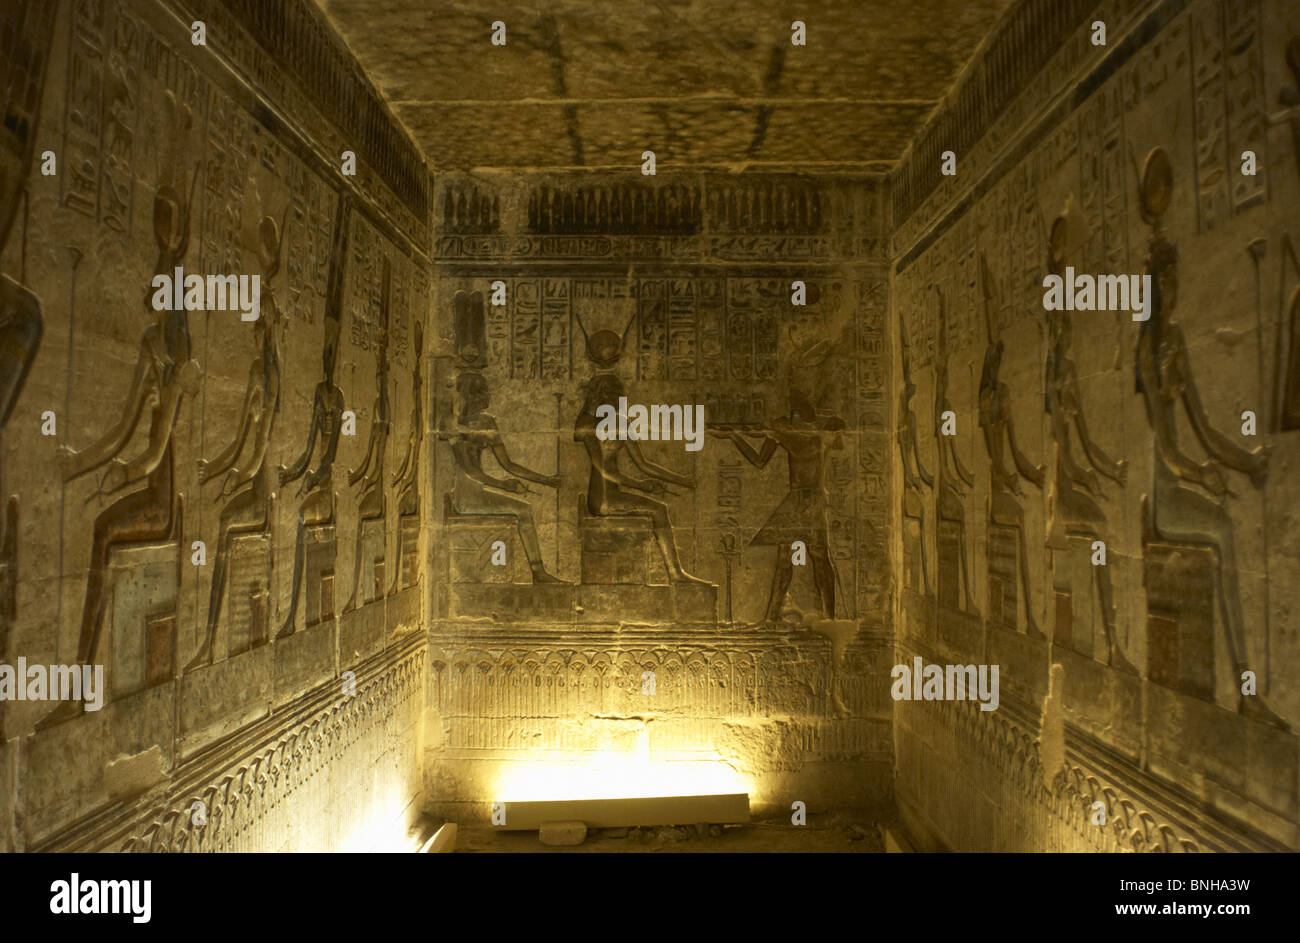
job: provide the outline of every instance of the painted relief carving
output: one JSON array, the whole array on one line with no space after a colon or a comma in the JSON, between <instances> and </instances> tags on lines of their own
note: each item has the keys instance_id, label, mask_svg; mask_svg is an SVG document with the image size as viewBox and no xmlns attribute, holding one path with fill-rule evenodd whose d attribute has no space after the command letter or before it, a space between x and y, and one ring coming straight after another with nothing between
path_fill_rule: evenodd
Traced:
<instances>
[{"instance_id":1,"label":"painted relief carving","mask_svg":"<svg viewBox=\"0 0 1300 943\"><path fill-rule=\"evenodd\" d=\"M188 313L183 305L177 310L152 310L153 287L144 291L144 307L155 321L144 332L132 382L121 416L95 443L78 452L62 445L59 451L60 469L65 482L104 467L96 494L107 496L143 479L146 486L116 501L96 517L76 662L89 665L95 658L106 613L106 581L110 552L120 546L176 539L181 513L174 481L175 467L173 436L182 398L198 392L202 372L191 354ZM185 187L185 139L193 122L189 106L181 106L169 92L166 101L169 123L169 154L160 167L160 179L153 206L153 229L159 252L154 274L171 274L187 254L197 166L186 194ZM152 401L147 449L128 462L118 457L130 441L147 401ZM40 730L80 714L85 702L67 700L37 725Z\"/></svg>"},{"instance_id":2,"label":"painted relief carving","mask_svg":"<svg viewBox=\"0 0 1300 943\"><path fill-rule=\"evenodd\" d=\"M1136 355L1136 379L1155 438L1153 452L1153 481L1144 516L1152 538L1211 549L1215 553L1214 582L1226 641L1237 679L1250 666L1240 594L1232 519L1222 500L1230 494L1224 467L1246 474L1257 488L1262 485L1268 469L1264 448L1246 451L1212 426L1202 404L1181 327L1173 319L1178 287L1178 250L1165 236L1162 219L1173 195L1173 170L1166 152L1158 147L1148 155L1142 173L1139 202L1143 219L1151 229L1146 267L1152 282L1151 317L1140 326ZM1185 454L1177 440L1176 412L1180 403L1209 459L1199 462ZM1241 696L1239 712L1277 726L1286 724L1265 705L1261 695ZM1196 485L1214 496L1213 500L1191 486Z\"/></svg>"},{"instance_id":3,"label":"painted relief carving","mask_svg":"<svg viewBox=\"0 0 1300 943\"><path fill-rule=\"evenodd\" d=\"M442 231L448 233L482 235L495 233L499 230L500 214L499 196L485 194L479 187L468 184L446 186L444 194Z\"/></svg>"},{"instance_id":4,"label":"painted relief carving","mask_svg":"<svg viewBox=\"0 0 1300 943\"><path fill-rule=\"evenodd\" d=\"M405 585L418 584L421 570L418 557L420 455L423 438L423 323L418 319L413 321L412 407L407 449L391 483L396 493L396 503L399 520L396 567L390 595ZM407 521L413 522L415 532L408 535ZM405 575L408 557L411 559L409 580Z\"/></svg>"},{"instance_id":5,"label":"painted relief carving","mask_svg":"<svg viewBox=\"0 0 1300 943\"><path fill-rule=\"evenodd\" d=\"M1120 4L1142 30L1124 49L1087 50L1086 22L1035 76L1008 84L1005 109L975 107L989 89L978 69L1010 64L984 54L929 127L890 181L895 210L893 291L903 374L896 395L902 532L893 547L907 583L919 585L915 537L926 487L908 432L914 383L928 399L925 325L933 282L942 286L945 305L936 354L949 351L949 388L959 428L953 444L968 461L969 363L985 354L978 406L991 464L989 539L973 536L970 551L988 559L990 593L985 628L1005 622L993 575L1048 597L1032 614L1052 643L1048 653L996 632L963 641L954 521L939 520L939 600L904 595L906 656L1002 662L1003 695L1041 706L1042 780L973 838L958 808L932 787L955 762L952 745L1015 716L1014 711L959 719L917 710L896 712L897 790L956 847L1220 848L1194 821L1207 807L1245 842L1290 844L1296 797L1296 691L1283 674L1297 651L1290 626L1297 546L1287 509L1294 503L1295 428L1300 428L1298 336L1300 266L1287 231L1300 164L1300 48L1291 7L1266 0L1191 0L1174 8ZM1066 270L1153 281L1149 322L1114 303L1106 314L1039 309L1046 274L1066 278ZM974 233L1004 294L985 345L966 334L967 294L960 258ZM956 760L977 793L1014 775L1019 756L985 774L992 744L981 742ZM1122 798L1163 793L1174 815L1156 822ZM1130 761L1102 765L1084 760L1074 744L1096 739ZM964 156L963 179L935 175L934 160L945 146ZM951 128L982 113L994 124L963 149ZM1027 465L1044 464L1043 526L1017 452ZM1015 440L996 444L998 406L1014 402ZM1090 829L1083 799L1103 798L1112 825ZM935 476L971 496L962 475L946 466ZM1135 188L1125 166L1151 152ZM1046 329L1045 364L1033 338L1039 322ZM1043 414L1025 408L1037 391L1042 380ZM1033 556L1041 534L1048 552L1041 570ZM1134 260L1138 235L1145 236L1146 262ZM1055 17L1063 5L1028 3L1032 7ZM1050 115L1042 101L1071 99Z\"/></svg>"},{"instance_id":6,"label":"painted relief carving","mask_svg":"<svg viewBox=\"0 0 1300 943\"><path fill-rule=\"evenodd\" d=\"M0 143L0 255L6 247L22 201L26 206L26 182L31 169L56 7L52 5L24 4L0 12L0 22L6 42L3 74L6 91ZM44 325L39 298L19 280L0 272L0 435L5 429L24 386L41 341ZM0 659L6 656L8 627L16 617L18 497L0 494L5 501L5 518L0 523ZM26 271L26 224L24 220L23 249L19 263ZM4 488L4 474L0 466L0 489Z\"/></svg>"},{"instance_id":7,"label":"painted relief carving","mask_svg":"<svg viewBox=\"0 0 1300 943\"><path fill-rule=\"evenodd\" d=\"M598 436L596 410L604 404L617 408L620 398L627 395L621 379L614 373L600 373L589 379L583 405L575 423L573 439L585 449L590 468L585 503L591 527L608 526L607 518L633 518L649 522L670 577L673 581L712 585L686 572L681 561L667 506L656 497L672 493L667 485L693 489L695 483L691 477L679 474L646 458L637 442L632 440L606 440ZM622 455L627 456L631 463L645 477L634 477L619 466Z\"/></svg>"},{"instance_id":8,"label":"painted relief carving","mask_svg":"<svg viewBox=\"0 0 1300 943\"><path fill-rule=\"evenodd\" d=\"M285 621L276 638L287 637L295 632L297 611L300 602L306 558L307 528L332 527L335 521L335 494L332 488L332 471L337 452L341 430L344 396L334 379L340 336L343 296L344 270L348 253L350 221L350 204L348 195L340 195L334 227L334 247L330 257L329 285L327 290L322 357L323 376L315 387L311 417L304 449L299 459L287 468L281 467L278 478L281 486L303 479L296 495L303 499L299 506L290 607ZM308 468L315 455L319 455L316 468ZM332 617L332 598L330 612L321 614L323 618Z\"/></svg>"},{"instance_id":9,"label":"painted relief carving","mask_svg":"<svg viewBox=\"0 0 1300 943\"><path fill-rule=\"evenodd\" d=\"M744 437L753 434L747 430L711 430L713 434L730 439L744 458L756 468L763 469L780 448L786 452L789 475L789 490L783 500L750 542L752 546L774 546L775 563L763 622L777 624L793 577L793 552L796 541L804 544L825 619L836 618L836 571L831 557L825 477L826 451L843 448L842 431L846 425L840 417L820 415L815 408L809 388L812 378L828 357L830 344L823 342L804 351L792 365L789 386L789 415L763 425L761 442L757 449Z\"/></svg>"},{"instance_id":10,"label":"painted relief carving","mask_svg":"<svg viewBox=\"0 0 1300 943\"><path fill-rule=\"evenodd\" d=\"M490 515L514 518L534 583L564 583L545 569L535 516L531 504L525 499L515 496L532 492L523 482L527 481L553 488L560 486L559 476L548 476L519 464L512 459L500 434L495 418L486 412L491 403L488 383L480 373L464 372L457 377L457 395L459 406L455 430L447 436L454 460L454 483L450 504L456 514L469 516ZM482 467L482 453L488 450L505 471L513 477L500 479L491 477Z\"/></svg>"},{"instance_id":11,"label":"painted relief carving","mask_svg":"<svg viewBox=\"0 0 1300 943\"><path fill-rule=\"evenodd\" d=\"M342 609L346 612L353 610L365 598L360 586L364 549L363 538L366 522L379 520L384 527L386 506L384 466L391 423L391 402L389 394L388 369L389 352L388 345L389 323L393 276L390 260L385 256L382 266L382 283L379 318L379 341L376 353L376 394L366 452L360 467L349 472L348 486L361 485L356 499L358 512L351 597ZM381 540L381 548L387 545Z\"/></svg>"},{"instance_id":12,"label":"painted relief carving","mask_svg":"<svg viewBox=\"0 0 1300 943\"><path fill-rule=\"evenodd\" d=\"M700 188L674 185L657 187L624 184L619 186L563 188L544 185L538 187L528 196L528 231L538 234L574 234L601 233L645 235L651 233L691 234L699 229L702 217Z\"/></svg>"},{"instance_id":13,"label":"painted relief carving","mask_svg":"<svg viewBox=\"0 0 1300 943\"><path fill-rule=\"evenodd\" d=\"M1107 517L1096 500L1101 497L1100 475L1123 487L1126 480L1126 462L1111 459L1089 432L1072 351L1072 312L1061 310L1048 312L1048 347L1045 377L1045 400L1055 452L1054 475L1049 492L1047 548L1058 551L1069 551L1071 537L1108 540ZM1110 665L1129 674L1137 673L1120 646L1116 631L1116 611L1109 567L1093 566ZM1057 218L1052 225L1047 264L1049 273L1061 276L1065 267L1069 214ZM1074 435L1083 453L1075 455Z\"/></svg>"},{"instance_id":14,"label":"painted relief carving","mask_svg":"<svg viewBox=\"0 0 1300 943\"><path fill-rule=\"evenodd\" d=\"M545 569L534 513L530 502L515 495L530 493L524 480L552 488L560 486L559 476L544 475L513 461L502 438L495 418L486 411L491 403L488 381L475 367L486 366L484 343L484 307L482 294L458 291L452 302L458 354L464 369L455 380L458 406L454 427L440 436L450 444L454 468L453 490L447 497L447 507L454 515L505 517L514 520L535 583L565 583ZM488 450L511 478L494 479L482 468L482 453Z\"/></svg>"},{"instance_id":15,"label":"painted relief carving","mask_svg":"<svg viewBox=\"0 0 1300 943\"><path fill-rule=\"evenodd\" d=\"M229 497L219 516L219 533L213 568L206 633L198 651L186 667L186 672L212 661L214 644L227 585L234 541L241 534L268 533L276 482L271 463L265 459L280 406L281 364L279 348L280 312L271 284L279 270L285 233L271 216L263 216L258 227L258 254L261 267L261 315L254 325L254 335L261 355L252 363L240 413L238 430L233 440L213 459L199 462L201 485L224 475L218 499ZM265 626L251 626L253 639L265 641ZM243 465L236 466L252 435L252 449Z\"/></svg>"},{"instance_id":16,"label":"painted relief carving","mask_svg":"<svg viewBox=\"0 0 1300 943\"><path fill-rule=\"evenodd\" d=\"M980 273L987 335L989 346L986 351L979 390L979 417L990 459L991 488L990 501L990 523L1014 529L1016 537L1016 552L1023 596L1027 636L1040 639L1045 637L1039 628L1033 614L1034 606L1030 585L1024 510L1018 500L1024 493L1016 473L1006 467L1004 445L1009 449L1017 473L1041 489L1043 482L1043 468L1032 463L1019 448L1016 438L1010 391L999 375L1005 346L1001 337L995 300L996 290L984 253L979 253ZM1016 614L1013 600L1010 612L1003 613L1003 619L1015 626ZM990 594L994 583L990 578Z\"/></svg>"},{"instance_id":17,"label":"painted relief carving","mask_svg":"<svg viewBox=\"0 0 1300 943\"><path fill-rule=\"evenodd\" d=\"M928 502L923 489L933 489L934 479L925 469L919 453L917 416L910 402L917 391L912 376L910 349L905 326L900 319L899 327L902 368L902 389L899 396L897 438L902 465L902 513L905 518L916 521L919 536L917 540L921 578L917 589L924 594L929 594L931 590L926 554L925 509Z\"/></svg>"},{"instance_id":18,"label":"painted relief carving","mask_svg":"<svg viewBox=\"0 0 1300 943\"><path fill-rule=\"evenodd\" d=\"M245 765L251 723L271 742L303 721L302 694L334 686L335 656L364 668L358 701L386 718L419 714L421 600L412 592L348 625L249 653L285 620L292 634L304 593L310 623L333 605L313 606L321 564L332 579L334 503L331 474L345 402L334 370L357 359L339 324L357 289L343 278L352 210L369 222L380 254L395 260L390 352L402 395L408 375L406 326L420 330L429 294L428 167L310 5L290 0L273 28L220 2L196 13L206 22L210 46L191 44L181 4L133 0L0 3L0 430L5 438L0 462L0 663L60 666L63 684L15 696L7 677L0 689L0 751L6 758L0 851L127 844L136 849L211 837L222 812L210 801L208 825L166 807L210 763L233 764L237 781L211 782L242 815L241 847L265 847L263 827L319 834L300 826L305 806L351 813L348 796L381 786L414 795L415 746L403 742L404 769L371 776L366 761L387 747L357 746L358 702L338 707L335 738L358 762L312 761L361 770L355 785L334 770L316 777L318 804L302 792L270 819L275 783L307 785L308 737ZM419 515L421 357L417 340L410 454L392 483L402 516ZM207 280L208 298L166 310L153 276L176 276ZM113 782L115 759L162 756L144 795ZM302 488L295 560L273 504L280 483ZM341 143L371 162L354 181L341 178L336 159ZM418 519L398 554L418 564ZM254 276L261 278L255 310L236 308ZM319 81L301 88L289 77L310 64ZM268 724L271 688L289 709ZM372 475L388 487L394 466L372 463ZM204 752L218 738L229 748L221 761ZM324 314L324 381L316 354ZM276 194L274 209L258 200L259 190Z\"/></svg>"},{"instance_id":19,"label":"painted relief carving","mask_svg":"<svg viewBox=\"0 0 1300 943\"><path fill-rule=\"evenodd\" d=\"M646 458L636 440L605 440L598 436L596 410L603 405L618 408L620 397L627 395L622 381L614 371L633 323L641 321L647 302L641 298L622 335L605 328L588 334L580 318L578 322L586 341L586 358L600 370L585 382L584 401L575 422L573 440L583 446L589 467L586 495L579 498L583 535L583 581L613 579L613 575L591 566L588 559L600 532L612 530L618 543L636 543L639 532L649 525L671 581L712 585L684 571L666 504L657 497L672 493L667 485L694 488L692 477L680 475ZM623 454L644 477L632 477L619 464ZM631 575L637 581L646 581L639 573Z\"/></svg>"},{"instance_id":20,"label":"painted relief carving","mask_svg":"<svg viewBox=\"0 0 1300 943\"><path fill-rule=\"evenodd\" d=\"M956 449L956 436L941 434L942 415L953 410L948 393L948 345L946 304L942 290L936 288L939 303L938 336L935 348L935 432L938 454L937 486L936 490L939 530L946 522L955 534L954 566L960 579L965 611L973 615L979 614L973 600L966 534L964 505L965 495L958 482L968 488L975 486L973 476L965 470ZM948 597L953 605L958 605L956 593ZM946 595L940 580L940 599ZM944 554L940 552L940 563L942 568Z\"/></svg>"}]
</instances>

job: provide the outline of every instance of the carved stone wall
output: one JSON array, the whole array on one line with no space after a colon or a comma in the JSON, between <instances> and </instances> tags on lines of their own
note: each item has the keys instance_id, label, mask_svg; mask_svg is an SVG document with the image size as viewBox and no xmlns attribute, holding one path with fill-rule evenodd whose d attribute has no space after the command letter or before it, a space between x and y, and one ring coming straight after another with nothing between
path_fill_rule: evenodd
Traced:
<instances>
[{"instance_id":1,"label":"carved stone wall","mask_svg":"<svg viewBox=\"0 0 1300 943\"><path fill-rule=\"evenodd\" d=\"M177 769L166 782L142 795L119 803L30 849L39 851L210 852L277 852L393 850L406 846L406 825L418 811L419 755L427 654L422 637L413 634L399 644L353 667L355 694L341 697L339 684L331 681L297 697L288 711L245 728L237 741Z\"/></svg>"},{"instance_id":2,"label":"carved stone wall","mask_svg":"<svg viewBox=\"0 0 1300 943\"><path fill-rule=\"evenodd\" d=\"M961 850L1207 850L1300 848L1297 592L1300 558L1292 520L1300 442L1290 422L1299 269L1291 232L1300 195L1295 56L1300 24L1294 4L1267 0L1099 3L1089 12L1061 3L1049 23L1036 3L1024 4L1002 32L1018 35L1019 90L1004 95L997 42L973 65L936 121L958 142L956 176L941 176L938 152L957 146L943 135L925 134L895 177L891 321L900 338L893 366L901 388L895 417L893 558L901 576L897 661L1000 664L1001 707L993 713L941 702L898 702L894 715L898 806L923 845ZM1068 266L1077 273L1150 275L1157 288L1148 322L1126 311L1045 311L1043 278ZM1090 42L1096 19L1107 24L1106 46ZM1257 173L1242 174L1245 151L1255 154ZM946 411L955 419L955 436L941 434Z\"/></svg>"},{"instance_id":3,"label":"carved stone wall","mask_svg":"<svg viewBox=\"0 0 1300 943\"><path fill-rule=\"evenodd\" d=\"M420 787L416 747L424 678L419 530L423 485L422 338L430 291L427 168L311 2L122 0L110 3L9 4L5 11L8 130L25 162L5 169L3 267L4 427L0 482L8 505L1 550L0 663L103 665L107 701L99 712L30 699L0 702L0 848L277 850L340 848L381 817L410 818ZM239 310L154 310L152 279L178 266L187 274L260 276L260 319L244 322ZM209 829L190 821L191 801L206 802ZM341 174L343 150L356 153L356 176ZM190 41L195 19L206 24L206 47Z\"/></svg>"},{"instance_id":4,"label":"carved stone wall","mask_svg":"<svg viewBox=\"0 0 1300 943\"><path fill-rule=\"evenodd\" d=\"M659 173L644 177L631 174L441 176L434 198L437 345L432 370L435 440L431 445L437 526L431 555L435 706L446 729L431 797L436 802L487 802L501 767L546 759L559 724L568 750L593 751L632 714L646 719L650 755L710 750L753 779L755 800L790 801L781 790L798 787L804 801L859 802L887 796L886 702L862 681L887 669L892 626L888 566L888 390L884 191L878 179ZM679 441L641 442L645 471L626 448L600 473L583 441L582 415L621 395L631 404L703 405L708 432L698 452ZM498 697L514 685L558 685L568 676L561 698L521 713ZM790 591L771 592L774 568L791 574ZM657 692L641 695L641 671L656 672ZM794 539L807 545L805 563L789 566ZM803 305L791 301L794 281L803 282ZM636 480L606 487L602 473ZM762 775L767 761L794 775ZM635 488L656 475L662 487Z\"/></svg>"}]
</instances>

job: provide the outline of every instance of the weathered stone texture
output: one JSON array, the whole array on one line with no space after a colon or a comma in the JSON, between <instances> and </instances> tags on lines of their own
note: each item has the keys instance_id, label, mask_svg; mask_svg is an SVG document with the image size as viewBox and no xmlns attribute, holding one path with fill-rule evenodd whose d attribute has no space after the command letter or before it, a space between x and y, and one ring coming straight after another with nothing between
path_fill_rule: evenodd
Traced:
<instances>
[{"instance_id":1,"label":"weathered stone texture","mask_svg":"<svg viewBox=\"0 0 1300 943\"><path fill-rule=\"evenodd\" d=\"M928 702L900 702L895 717L898 805L925 846L964 850L1297 848L1300 688L1294 683L1297 553L1292 522L1300 444L1286 424L1296 268L1287 226L1300 199L1300 168L1288 120L1265 119L1296 94L1284 56L1300 24L1292 3L1195 1L1106 4L1107 45L1091 45L1089 15L1059 44L1048 30L1031 32L1024 59L1043 62L1044 72L1011 92L997 115L977 81L997 61L976 62L935 125L971 122L976 133L951 178L938 175L938 155L919 146L894 177L892 328L899 340L894 373L916 390L902 401L915 415L917 461L937 479L922 483L895 449L894 465L912 502L901 505L893 558L901 573L898 661L1001 663L1002 705L996 715ZM1123 311L1044 311L1044 277L1065 267L1091 274L1163 274L1161 295L1145 324ZM940 435L941 411L955 414L956 436ZM1106 803L1108 825L1091 824L1092 802ZM1241 695L1245 670L1259 679L1256 695ZM1259 160L1256 175L1242 174L1245 149ZM1062 679L1047 707L1049 665ZM1200 807L1233 825L1206 825ZM1256 435L1247 434L1245 411L1255 414ZM1105 542L1105 567L1098 566L1096 541Z\"/></svg>"},{"instance_id":2,"label":"weathered stone texture","mask_svg":"<svg viewBox=\"0 0 1300 943\"><path fill-rule=\"evenodd\" d=\"M358 839L327 823L345 820L365 832L408 815L418 790L416 727L422 706L394 689L390 677L413 657L398 633L419 628L414 544L398 548L399 517L423 513L404 491L420 474L392 482L419 419L411 399L428 296L427 171L412 144L387 125L350 146L359 155L356 177L341 176L338 157L361 117L384 108L350 63L330 56L315 59L316 80L334 85L334 101L295 79L329 33L311 6L294 5L271 40L241 3L122 1L102 4L8 4L3 15L8 81L7 131L24 163L6 166L4 194L4 496L16 495L6 524L0 661L46 665L84 662L104 666L105 705L100 712L54 711L50 701L3 702L5 847L325 849ZM156 310L152 279L178 266L187 274L260 276L260 319L245 322L239 310ZM302 453L321 403L356 414L356 434L339 437L331 481L320 482L331 428L316 421L311 485L281 471ZM375 424L378 381L386 384L390 433L366 479L349 484L348 470L362 467ZM336 744L336 715L380 733ZM359 712L340 693L344 672L358 673ZM207 22L208 47L190 43L191 12ZM291 778L319 789L313 800L277 790ZM374 481L386 500L379 516L361 498ZM373 516L362 552L358 508ZM323 377L322 351L335 342L331 377ZM204 803L211 825L192 822L192 803ZM335 618L354 591L360 607ZM53 152L55 173L42 173L45 151ZM228 745L217 758L204 750L223 738ZM295 549L305 566L295 582Z\"/></svg>"}]
</instances>

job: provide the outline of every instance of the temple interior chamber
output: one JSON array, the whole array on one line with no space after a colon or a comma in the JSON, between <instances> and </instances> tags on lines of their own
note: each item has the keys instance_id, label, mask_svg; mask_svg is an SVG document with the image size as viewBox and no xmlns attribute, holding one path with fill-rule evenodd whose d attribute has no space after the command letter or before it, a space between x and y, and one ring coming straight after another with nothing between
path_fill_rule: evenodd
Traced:
<instances>
[{"instance_id":1,"label":"temple interior chamber","mask_svg":"<svg viewBox=\"0 0 1300 943\"><path fill-rule=\"evenodd\" d=\"M1300 6L1290 0L850 0L612 3L591 0L9 0L0 6L0 732L0 851L1030 851L1296 851L1300 845L1300 228Z\"/></svg>"}]
</instances>

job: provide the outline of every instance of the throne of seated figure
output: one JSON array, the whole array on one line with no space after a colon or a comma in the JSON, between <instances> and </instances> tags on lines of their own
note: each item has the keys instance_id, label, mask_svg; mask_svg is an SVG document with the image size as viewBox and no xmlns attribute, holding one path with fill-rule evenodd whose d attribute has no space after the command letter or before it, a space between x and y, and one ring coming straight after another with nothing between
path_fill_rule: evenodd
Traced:
<instances>
[{"instance_id":1,"label":"throne of seated figure","mask_svg":"<svg viewBox=\"0 0 1300 943\"><path fill-rule=\"evenodd\" d=\"M962 528L959 522L938 517L936 524L936 544L937 556L936 589L938 599L940 603L954 610L962 608L962 554L964 549L962 545Z\"/></svg>"},{"instance_id":2,"label":"throne of seated figure","mask_svg":"<svg viewBox=\"0 0 1300 943\"><path fill-rule=\"evenodd\" d=\"M987 533L987 572L989 608L988 617L991 622L1012 631L1018 631L1021 621L1019 617L1018 580L1019 575L1018 532L1016 528L996 523L990 517Z\"/></svg>"},{"instance_id":3,"label":"throne of seated figure","mask_svg":"<svg viewBox=\"0 0 1300 943\"><path fill-rule=\"evenodd\" d=\"M1215 691L1214 657L1215 653L1216 573L1219 563L1210 546L1177 543L1163 539L1155 529L1153 510L1148 496L1144 496L1141 503L1143 562L1143 583L1147 593L1148 676L1152 682L1213 702Z\"/></svg>"},{"instance_id":4,"label":"throne of seated figure","mask_svg":"<svg viewBox=\"0 0 1300 943\"><path fill-rule=\"evenodd\" d=\"M1218 562L1208 547L1176 545L1156 539L1144 545L1144 581L1147 591L1148 677L1153 682L1208 701L1214 701L1215 683L1215 572Z\"/></svg>"},{"instance_id":5,"label":"throne of seated figure","mask_svg":"<svg viewBox=\"0 0 1300 943\"><path fill-rule=\"evenodd\" d=\"M269 588L271 584L271 540L268 532L238 535L232 540L226 603L223 609L222 621L226 626L226 647L228 655L233 656L263 644L268 636L270 609Z\"/></svg>"},{"instance_id":6,"label":"throne of seated figure","mask_svg":"<svg viewBox=\"0 0 1300 943\"><path fill-rule=\"evenodd\" d=\"M415 585L419 574L419 543L420 517L418 513L401 514L398 521L400 554L396 564L399 571L398 589L404 589Z\"/></svg>"},{"instance_id":7,"label":"throne of seated figure","mask_svg":"<svg viewBox=\"0 0 1300 943\"><path fill-rule=\"evenodd\" d=\"M305 605L305 627L335 618L335 564L337 548L335 524L329 523L306 528L305 536Z\"/></svg>"},{"instance_id":8,"label":"throne of seated figure","mask_svg":"<svg viewBox=\"0 0 1300 943\"><path fill-rule=\"evenodd\" d=\"M1090 658L1105 661L1107 654L1096 650L1097 645L1104 640L1104 628L1092 557L1092 536L1069 535L1067 539L1070 547L1052 551L1052 567L1053 592L1051 618L1053 622L1051 636L1054 644L1071 650Z\"/></svg>"},{"instance_id":9,"label":"throne of seated figure","mask_svg":"<svg viewBox=\"0 0 1300 943\"><path fill-rule=\"evenodd\" d=\"M456 583L531 583L531 575L518 533L518 520L513 514L462 514L454 509L452 495L445 492L443 518L447 527L451 552L452 581ZM505 565L493 564L494 546L499 541L505 545Z\"/></svg>"},{"instance_id":10,"label":"throne of seated figure","mask_svg":"<svg viewBox=\"0 0 1300 943\"><path fill-rule=\"evenodd\" d=\"M172 680L175 674L176 630L180 569L185 551L178 539L183 510L179 497L173 505L173 530L165 542L124 545L110 551L105 592L110 594L105 618L111 620L106 633L111 644L108 659L111 698L116 699Z\"/></svg>"},{"instance_id":11,"label":"throne of seated figure","mask_svg":"<svg viewBox=\"0 0 1300 943\"><path fill-rule=\"evenodd\" d=\"M386 568L386 517L362 522L360 546L358 552L362 554L358 588L356 594L358 605L369 604L384 596L384 575Z\"/></svg>"},{"instance_id":12,"label":"throne of seated figure","mask_svg":"<svg viewBox=\"0 0 1300 943\"><path fill-rule=\"evenodd\" d=\"M581 538L581 583L589 584L667 585L669 581L651 519L635 515L593 515L588 511L586 493L578 495L578 519Z\"/></svg>"},{"instance_id":13,"label":"throne of seated figure","mask_svg":"<svg viewBox=\"0 0 1300 943\"><path fill-rule=\"evenodd\" d=\"M924 534L919 520L905 516L901 518L903 553L903 583L906 588L918 594L924 594L927 590L923 565L924 559L924 549L922 545Z\"/></svg>"}]
</instances>

